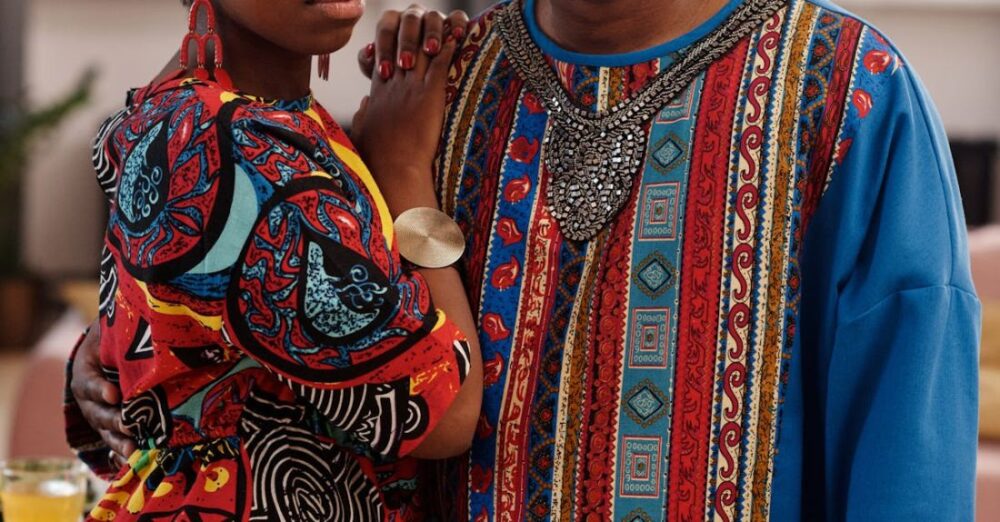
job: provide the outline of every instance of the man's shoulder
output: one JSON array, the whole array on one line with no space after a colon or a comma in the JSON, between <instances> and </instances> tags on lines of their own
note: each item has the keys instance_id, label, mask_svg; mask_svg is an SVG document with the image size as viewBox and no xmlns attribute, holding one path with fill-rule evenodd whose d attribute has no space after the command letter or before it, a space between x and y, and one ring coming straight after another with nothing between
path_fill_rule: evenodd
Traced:
<instances>
[{"instance_id":1,"label":"man's shoulder","mask_svg":"<svg viewBox=\"0 0 1000 522\"><path fill-rule=\"evenodd\" d=\"M793 6L797 3L801 4L803 13L808 8L817 27L839 29L847 27L862 36L876 40L882 46L896 51L888 37L872 23L848 9L830 0L793 0L791 4Z\"/></svg>"},{"instance_id":2,"label":"man's shoulder","mask_svg":"<svg viewBox=\"0 0 1000 522\"><path fill-rule=\"evenodd\" d=\"M908 66L905 58L888 36L873 24L849 10L829 0L791 0L789 9L796 13L793 23L795 33L809 35L803 41L806 45L805 66L819 77L830 82L842 77L850 88L844 92L850 97L848 107L853 105L858 109L850 114L864 119L870 110L869 104L878 101L882 103L892 102L907 91L917 88L917 80Z\"/></svg>"},{"instance_id":3,"label":"man's shoulder","mask_svg":"<svg viewBox=\"0 0 1000 522\"><path fill-rule=\"evenodd\" d=\"M495 34L499 17L502 16L502 12L507 9L514 0L505 0L494 4L473 18L468 25L468 30L465 38L461 45L460 57L473 53L477 50Z\"/></svg>"},{"instance_id":4,"label":"man's shoulder","mask_svg":"<svg viewBox=\"0 0 1000 522\"><path fill-rule=\"evenodd\" d=\"M470 21L470 27L481 27L485 29L492 29L498 15L501 12L511 4L516 2L516 0L504 0L492 4Z\"/></svg>"}]
</instances>

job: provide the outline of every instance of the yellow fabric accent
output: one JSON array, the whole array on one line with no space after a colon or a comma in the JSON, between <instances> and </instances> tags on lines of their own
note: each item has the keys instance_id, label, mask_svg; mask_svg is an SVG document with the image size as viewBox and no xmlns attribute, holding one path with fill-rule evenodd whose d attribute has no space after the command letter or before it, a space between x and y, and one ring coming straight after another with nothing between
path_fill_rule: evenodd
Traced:
<instances>
[{"instance_id":1,"label":"yellow fabric accent","mask_svg":"<svg viewBox=\"0 0 1000 522\"><path fill-rule=\"evenodd\" d=\"M220 95L220 100L224 103L226 103L240 98L240 96L233 92L229 91L223 91Z\"/></svg>"},{"instance_id":2,"label":"yellow fabric accent","mask_svg":"<svg viewBox=\"0 0 1000 522\"><path fill-rule=\"evenodd\" d=\"M217 477L213 480L207 476L204 487L205 491L211 493L217 492L225 486L230 481L230 473L225 467L214 467L211 472Z\"/></svg>"},{"instance_id":3,"label":"yellow fabric accent","mask_svg":"<svg viewBox=\"0 0 1000 522\"><path fill-rule=\"evenodd\" d=\"M330 145L337 157L361 179L370 193L379 214L382 230L388 244L393 246L394 234L392 226L392 217L387 205L376 183L366 165L356 153L343 145L331 140Z\"/></svg>"},{"instance_id":4,"label":"yellow fabric accent","mask_svg":"<svg viewBox=\"0 0 1000 522\"><path fill-rule=\"evenodd\" d=\"M126 506L126 510L131 514L137 514L141 512L145 506L145 498L143 494L143 484L140 482L130 498Z\"/></svg>"},{"instance_id":5,"label":"yellow fabric accent","mask_svg":"<svg viewBox=\"0 0 1000 522\"><path fill-rule=\"evenodd\" d=\"M310 105L310 108L304 112L304 114L318 123L324 130L328 132L320 116L316 110Z\"/></svg>"},{"instance_id":6,"label":"yellow fabric accent","mask_svg":"<svg viewBox=\"0 0 1000 522\"><path fill-rule=\"evenodd\" d=\"M201 325L214 331L221 331L223 327L223 320L222 316L208 316L196 313L188 307L184 305L168 303L155 298L149 293L147 285L143 282L135 281L145 295L149 306L152 310L165 315L186 316L198 321Z\"/></svg>"},{"instance_id":7,"label":"yellow fabric accent","mask_svg":"<svg viewBox=\"0 0 1000 522\"><path fill-rule=\"evenodd\" d=\"M173 488L173 484L166 482L161 482L157 487L152 496L154 498L159 498L165 496L171 492Z\"/></svg>"},{"instance_id":8,"label":"yellow fabric accent","mask_svg":"<svg viewBox=\"0 0 1000 522\"><path fill-rule=\"evenodd\" d=\"M108 522L114 520L116 516L116 513L112 511L101 507L96 505L90 513L90 518L102 522Z\"/></svg>"},{"instance_id":9,"label":"yellow fabric accent","mask_svg":"<svg viewBox=\"0 0 1000 522\"><path fill-rule=\"evenodd\" d=\"M449 361L443 360L413 375L410 381L410 395L422 395L428 386L440 386L442 376L452 372L456 372L456 366ZM454 380L454 386L449 386L451 392L457 393L459 388L457 376Z\"/></svg>"},{"instance_id":10,"label":"yellow fabric accent","mask_svg":"<svg viewBox=\"0 0 1000 522\"><path fill-rule=\"evenodd\" d=\"M127 462L129 468L127 472L121 477L110 484L115 488L121 488L128 484L135 475L135 467L142 458L143 454L143 450L136 450L128 457Z\"/></svg>"},{"instance_id":11,"label":"yellow fabric accent","mask_svg":"<svg viewBox=\"0 0 1000 522\"><path fill-rule=\"evenodd\" d=\"M123 487L131 481L134 476L134 472L131 468L118 479L112 482L111 485L116 488L120 488Z\"/></svg>"},{"instance_id":12,"label":"yellow fabric accent","mask_svg":"<svg viewBox=\"0 0 1000 522\"><path fill-rule=\"evenodd\" d=\"M129 513L134 514L140 513L145 505L144 493L146 480L157 467L156 460L159 450L136 450L128 459L129 470L120 478L112 483L113 488L123 488L131 483L134 484L132 492L121 491L105 494L102 501L110 501L120 506L124 506Z\"/></svg>"},{"instance_id":13,"label":"yellow fabric accent","mask_svg":"<svg viewBox=\"0 0 1000 522\"><path fill-rule=\"evenodd\" d=\"M436 332L442 327L443 327L447 320L446 314L440 308L437 312L437 321L431 332Z\"/></svg>"},{"instance_id":14,"label":"yellow fabric accent","mask_svg":"<svg viewBox=\"0 0 1000 522\"><path fill-rule=\"evenodd\" d=\"M435 382L439 375L445 374L454 371L455 367L449 360L444 360L439 363L432 366L412 376L410 382L410 391L411 395L418 395L422 394L425 387L430 384ZM432 330L432 334L438 331L446 324L447 320L446 314L441 310L437 310L437 320Z\"/></svg>"},{"instance_id":15,"label":"yellow fabric accent","mask_svg":"<svg viewBox=\"0 0 1000 522\"><path fill-rule=\"evenodd\" d=\"M104 500L112 502L120 506L124 506L130 495L126 492L117 492L113 493L109 493L104 496L103 499Z\"/></svg>"}]
</instances>

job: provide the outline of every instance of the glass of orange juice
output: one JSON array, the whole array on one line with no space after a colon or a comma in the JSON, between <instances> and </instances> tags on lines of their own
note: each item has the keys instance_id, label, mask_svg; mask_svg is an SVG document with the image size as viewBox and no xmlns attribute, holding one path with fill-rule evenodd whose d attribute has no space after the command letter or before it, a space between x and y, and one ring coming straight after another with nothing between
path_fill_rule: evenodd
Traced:
<instances>
[{"instance_id":1,"label":"glass of orange juice","mask_svg":"<svg viewBox=\"0 0 1000 522\"><path fill-rule=\"evenodd\" d=\"M87 480L87 472L81 463L73 459L61 458L29 458L13 460L1 463L2 477L0 484L0 501L4 522L78 522L83 514Z\"/></svg>"}]
</instances>

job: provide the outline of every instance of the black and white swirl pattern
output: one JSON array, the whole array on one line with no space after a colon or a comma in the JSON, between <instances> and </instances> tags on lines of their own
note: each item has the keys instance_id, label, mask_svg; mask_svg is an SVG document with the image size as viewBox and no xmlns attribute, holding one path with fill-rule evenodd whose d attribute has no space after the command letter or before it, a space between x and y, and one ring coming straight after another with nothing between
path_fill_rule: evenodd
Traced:
<instances>
[{"instance_id":1,"label":"black and white swirl pattern","mask_svg":"<svg viewBox=\"0 0 1000 522\"><path fill-rule=\"evenodd\" d=\"M330 421L331 426L350 435L353 440L363 444L379 455L391 458L396 456L402 439L416 439L423 434L429 423L428 407L423 399L409 394L409 381L404 379L393 383L364 385L338 390L324 390L301 385L284 379L298 395L313 406Z\"/></svg>"},{"instance_id":2,"label":"black and white swirl pattern","mask_svg":"<svg viewBox=\"0 0 1000 522\"><path fill-rule=\"evenodd\" d=\"M463 340L456 340L453 344L453 348L458 366L460 382L464 382L471 368L471 348L467 341Z\"/></svg>"},{"instance_id":3,"label":"black and white swirl pattern","mask_svg":"<svg viewBox=\"0 0 1000 522\"><path fill-rule=\"evenodd\" d=\"M122 417L124 426L137 437L140 445L145 445L148 441L152 440L156 446L162 446L166 444L172 431L172 418L165 395L160 388L154 388L123 404Z\"/></svg>"},{"instance_id":4,"label":"black and white swirl pattern","mask_svg":"<svg viewBox=\"0 0 1000 522\"><path fill-rule=\"evenodd\" d=\"M382 508L376 488L368 480L352 456L334 445L320 442L314 434L298 426L303 414L301 409L278 404L256 396L247 401L247 409L241 421L241 430L253 473L253 502L250 521L311 522L344 521L380 521Z\"/></svg>"},{"instance_id":5,"label":"black and white swirl pattern","mask_svg":"<svg viewBox=\"0 0 1000 522\"><path fill-rule=\"evenodd\" d=\"M106 318L109 326L114 324L115 308L115 297L118 290L118 277L116 263L114 258L107 244L104 244L100 265L99 306L101 316Z\"/></svg>"},{"instance_id":6,"label":"black and white swirl pattern","mask_svg":"<svg viewBox=\"0 0 1000 522\"><path fill-rule=\"evenodd\" d=\"M406 417L403 427L403 437L407 439L414 439L419 437L426 431L429 424L429 410L425 400L419 396L414 396L409 398L407 404Z\"/></svg>"},{"instance_id":7,"label":"black and white swirl pattern","mask_svg":"<svg viewBox=\"0 0 1000 522\"><path fill-rule=\"evenodd\" d=\"M128 114L127 109L122 109L106 120L99 129L94 142L92 152L92 160L96 172L98 183L109 199L115 196L117 189L115 170L111 156L111 150L107 147L109 138L114 131L124 120Z\"/></svg>"}]
</instances>

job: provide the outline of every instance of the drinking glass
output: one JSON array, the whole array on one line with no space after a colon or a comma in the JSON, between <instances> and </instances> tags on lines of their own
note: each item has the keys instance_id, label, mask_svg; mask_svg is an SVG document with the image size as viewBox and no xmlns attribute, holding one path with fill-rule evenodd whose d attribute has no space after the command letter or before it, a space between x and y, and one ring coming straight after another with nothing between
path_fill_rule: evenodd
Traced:
<instances>
[{"instance_id":1,"label":"drinking glass","mask_svg":"<svg viewBox=\"0 0 1000 522\"><path fill-rule=\"evenodd\" d=\"M0 501L4 522L78 522L83 514L87 480L87 474L83 465L74 459L62 458L28 458L11 460L0 464L2 475L0 482Z\"/></svg>"}]
</instances>

